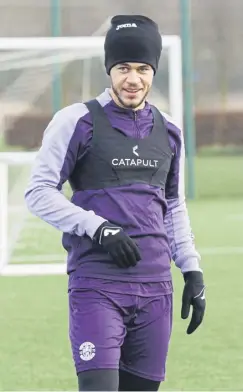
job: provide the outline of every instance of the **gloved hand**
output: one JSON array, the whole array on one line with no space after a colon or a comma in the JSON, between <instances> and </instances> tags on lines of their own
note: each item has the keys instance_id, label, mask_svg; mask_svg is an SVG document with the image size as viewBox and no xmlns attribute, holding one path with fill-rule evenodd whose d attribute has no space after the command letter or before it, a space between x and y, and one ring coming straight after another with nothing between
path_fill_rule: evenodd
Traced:
<instances>
[{"instance_id":1,"label":"gloved hand","mask_svg":"<svg viewBox=\"0 0 243 392\"><path fill-rule=\"evenodd\" d=\"M97 230L94 236L94 241L103 247L110 255L116 264L120 267L126 267L135 266L141 258L138 248L134 241L126 234L122 228L114 225L107 221L101 224Z\"/></svg>"},{"instance_id":2,"label":"gloved hand","mask_svg":"<svg viewBox=\"0 0 243 392\"><path fill-rule=\"evenodd\" d=\"M184 273L184 279L185 283L182 298L181 319L187 319L189 315L190 311L190 306L192 306L192 315L191 320L187 329L187 334L193 333L199 326L202 323L205 311L206 306L205 293L205 287L203 279L203 274L199 271L192 271Z\"/></svg>"}]
</instances>

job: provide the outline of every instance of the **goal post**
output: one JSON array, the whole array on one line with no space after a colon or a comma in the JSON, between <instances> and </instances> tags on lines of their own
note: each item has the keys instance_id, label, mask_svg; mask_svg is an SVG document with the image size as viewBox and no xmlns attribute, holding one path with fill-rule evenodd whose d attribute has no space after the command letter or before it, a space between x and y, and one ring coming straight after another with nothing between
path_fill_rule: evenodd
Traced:
<instances>
[{"instance_id":1,"label":"goal post","mask_svg":"<svg viewBox=\"0 0 243 392\"><path fill-rule=\"evenodd\" d=\"M104 87L109 87L108 81L103 64L104 36L91 36L89 37L41 37L19 38L0 38L0 102L1 106L0 121L0 275L27 275L64 274L66 270L66 255L61 245L61 233L56 234L57 230L53 228L47 228L48 224L33 216L27 211L24 199L24 194L38 147L35 144L34 134L38 124L39 117L51 112L52 101L50 97L53 83L53 70L58 69L62 76L64 87L63 106L94 97L102 92ZM181 41L179 35L162 36L163 47L162 56L151 93L151 102L170 115L178 125L182 128L183 116L182 69ZM25 142L30 144L29 148L21 146L20 137L21 132L26 133ZM20 121L27 112L32 119L32 123ZM18 128L14 127L15 122L21 123ZM33 138L33 148L31 143Z\"/></svg>"},{"instance_id":2,"label":"goal post","mask_svg":"<svg viewBox=\"0 0 243 392\"><path fill-rule=\"evenodd\" d=\"M22 65L19 61L25 56L28 51L49 51L49 52L61 50L67 52L62 54L54 54L43 60L43 65L49 64L59 63L63 58L65 62L73 60L78 58L82 59L90 59L93 55L98 56L103 59L104 36L86 36L84 37L41 37L19 38L0 38L0 52L7 51L21 51L17 57L18 61L15 65L15 68L20 68ZM169 87L169 100L170 114L181 127L183 120L183 103L182 80L182 64L181 41L179 35L162 35L163 49L168 51ZM37 59L33 61L23 59L23 66L30 67L37 65L41 65L41 60ZM16 58L12 60L12 67L14 64ZM0 57L0 65L1 63L1 55Z\"/></svg>"}]
</instances>

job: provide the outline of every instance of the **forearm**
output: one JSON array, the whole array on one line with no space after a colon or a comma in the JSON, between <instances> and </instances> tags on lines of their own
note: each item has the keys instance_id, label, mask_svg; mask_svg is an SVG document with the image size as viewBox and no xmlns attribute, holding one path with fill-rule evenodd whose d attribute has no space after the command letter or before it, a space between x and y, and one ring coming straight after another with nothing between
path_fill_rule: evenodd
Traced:
<instances>
[{"instance_id":1,"label":"forearm","mask_svg":"<svg viewBox=\"0 0 243 392\"><path fill-rule=\"evenodd\" d=\"M165 218L165 224L172 254L172 258L178 268L180 268L182 273L189 271L201 271L200 265L200 256L195 247L189 216L185 200L185 181L184 177L185 167L185 150L183 132L173 122L169 117L167 120L167 125L170 137L171 147L174 154L171 164L170 171L168 175L165 192L167 203L167 212Z\"/></svg>"},{"instance_id":2,"label":"forearm","mask_svg":"<svg viewBox=\"0 0 243 392\"><path fill-rule=\"evenodd\" d=\"M92 211L87 211L75 205L66 198L59 190L54 187L51 187L47 185L39 185L26 191L25 198L27 206L31 213L37 216L57 229L65 233L75 234L79 236L86 234L92 238L98 227L106 220L99 216L98 216Z\"/></svg>"},{"instance_id":3,"label":"forearm","mask_svg":"<svg viewBox=\"0 0 243 392\"><path fill-rule=\"evenodd\" d=\"M184 200L179 201L179 199L168 200L168 211L165 218L165 223L168 236L172 253L172 258L174 261L176 266L180 269L182 273L189 271L201 271L200 264L200 255L196 249L194 242L194 236L193 236L189 217L186 204Z\"/></svg>"}]
</instances>

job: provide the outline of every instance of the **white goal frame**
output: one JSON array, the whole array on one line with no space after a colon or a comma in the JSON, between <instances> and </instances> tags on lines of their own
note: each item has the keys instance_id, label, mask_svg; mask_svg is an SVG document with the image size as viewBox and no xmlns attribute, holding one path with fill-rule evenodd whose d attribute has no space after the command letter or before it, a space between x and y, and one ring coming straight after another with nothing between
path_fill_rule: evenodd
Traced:
<instances>
[{"instance_id":1,"label":"white goal frame","mask_svg":"<svg viewBox=\"0 0 243 392\"><path fill-rule=\"evenodd\" d=\"M15 165L32 164L36 156L36 152L4 152L0 154L0 238L0 275L11 275L15 276L32 275L37 275L66 274L66 265L64 261L59 264L9 264L8 245L8 169L10 165ZM80 49L84 54L83 58L85 58L85 51L94 53L98 56L103 57L104 36L90 36L86 37L36 37L0 38L0 51L9 50L46 50L65 49L69 50L74 49ZM183 120L182 62L181 43L180 36L174 35L162 35L163 47L168 50L169 86L169 101L170 113L176 124L182 128Z\"/></svg>"}]
</instances>

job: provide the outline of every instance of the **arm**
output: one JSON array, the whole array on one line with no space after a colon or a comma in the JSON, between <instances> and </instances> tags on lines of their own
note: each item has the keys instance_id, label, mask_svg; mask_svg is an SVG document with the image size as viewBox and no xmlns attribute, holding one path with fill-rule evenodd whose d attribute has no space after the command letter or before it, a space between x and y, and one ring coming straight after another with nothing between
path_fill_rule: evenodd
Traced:
<instances>
[{"instance_id":1,"label":"arm","mask_svg":"<svg viewBox=\"0 0 243 392\"><path fill-rule=\"evenodd\" d=\"M190 271L202 271L199 264L201 259L199 254L195 247L190 221L185 199L184 168L185 170L185 152L183 132L167 119L169 134L174 154L166 185L166 196L168 207L167 213L165 217L165 224L170 243L172 254L172 259L174 260L175 264L181 271L183 273Z\"/></svg>"},{"instance_id":2,"label":"arm","mask_svg":"<svg viewBox=\"0 0 243 392\"><path fill-rule=\"evenodd\" d=\"M181 319L187 319L190 313L190 309L192 305L192 313L191 320L187 328L187 334L193 333L203 321L206 306L205 295L205 289L203 275L200 265L200 256L195 247L194 241L194 237L192 233L189 217L185 200L184 170L185 152L183 134L173 123L168 122L168 130L170 134L172 147L174 154L169 174L167 179L166 190L166 197L168 205L168 210L165 219L165 223L169 239L172 252L172 257L177 267L181 270L185 282L182 296Z\"/></svg>"},{"instance_id":3,"label":"arm","mask_svg":"<svg viewBox=\"0 0 243 392\"><path fill-rule=\"evenodd\" d=\"M96 230L105 220L98 216L92 211L86 211L70 202L62 193L63 184L67 181L75 165L80 145L75 132L80 116L85 115L87 111L86 107L81 104L74 104L57 112L45 130L41 147L37 154L37 157L34 163L29 183L25 193L25 201L30 212L42 219L54 227L63 232L83 236L85 233L92 238Z\"/></svg>"}]
</instances>

